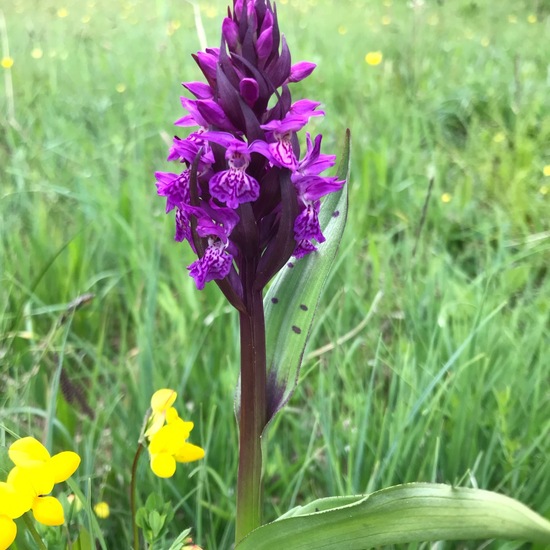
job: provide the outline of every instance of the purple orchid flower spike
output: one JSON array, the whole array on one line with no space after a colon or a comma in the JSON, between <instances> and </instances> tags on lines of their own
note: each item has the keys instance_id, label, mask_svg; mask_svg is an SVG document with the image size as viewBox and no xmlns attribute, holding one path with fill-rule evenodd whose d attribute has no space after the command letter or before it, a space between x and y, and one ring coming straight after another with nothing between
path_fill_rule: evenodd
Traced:
<instances>
[{"instance_id":1,"label":"purple orchid flower spike","mask_svg":"<svg viewBox=\"0 0 550 550\"><path fill-rule=\"evenodd\" d=\"M322 197L341 188L344 182L320 174L335 164L335 156L321 153L321 135L313 139L307 133L305 154L301 160L298 134L311 118L325 115L318 101L301 99L292 103L289 86L308 77L316 65L303 60L292 65L290 51L279 29L276 10L269 0L235 0L222 24L222 40L219 48L210 48L193 56L206 80L182 84L194 98L182 97L181 104L188 113L175 122L178 127L196 127L186 138L175 137L167 158L184 164L184 170L156 173L158 194L166 198L166 210L176 212L176 240L188 242L200 258L190 266L189 272L201 289L207 281L215 280L231 303L242 312L247 309L246 287L252 285L262 289L292 255L299 257L315 251L314 241L323 243L324 237L317 221ZM215 208L230 210L235 214L230 224L225 214L224 232L206 231L206 219L219 220L220 214Z\"/></svg>"}]
</instances>

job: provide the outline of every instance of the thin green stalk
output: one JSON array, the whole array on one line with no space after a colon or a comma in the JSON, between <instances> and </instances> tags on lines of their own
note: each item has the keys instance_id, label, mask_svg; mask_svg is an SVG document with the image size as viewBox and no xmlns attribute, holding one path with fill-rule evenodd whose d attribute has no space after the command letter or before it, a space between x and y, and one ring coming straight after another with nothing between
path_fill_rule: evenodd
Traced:
<instances>
[{"instance_id":1,"label":"thin green stalk","mask_svg":"<svg viewBox=\"0 0 550 550\"><path fill-rule=\"evenodd\" d=\"M266 423L266 358L265 325L262 292L252 288L257 262L244 260L242 275L246 312L240 314L241 372L241 386L239 424L239 463L237 492L236 542L240 541L251 531L262 524L262 470L261 435Z\"/></svg>"},{"instance_id":2,"label":"thin green stalk","mask_svg":"<svg viewBox=\"0 0 550 550\"><path fill-rule=\"evenodd\" d=\"M136 487L137 467L139 460L139 458L144 448L141 442L139 444L133 460L131 474L130 497L130 501L133 535L133 550L139 550L139 533L138 526L136 522Z\"/></svg>"},{"instance_id":3,"label":"thin green stalk","mask_svg":"<svg viewBox=\"0 0 550 550\"><path fill-rule=\"evenodd\" d=\"M30 516L30 512L26 512L22 517L26 527L29 532L34 540L37 546L41 550L48 550L44 543L42 539L36 529L33 521Z\"/></svg>"}]
</instances>

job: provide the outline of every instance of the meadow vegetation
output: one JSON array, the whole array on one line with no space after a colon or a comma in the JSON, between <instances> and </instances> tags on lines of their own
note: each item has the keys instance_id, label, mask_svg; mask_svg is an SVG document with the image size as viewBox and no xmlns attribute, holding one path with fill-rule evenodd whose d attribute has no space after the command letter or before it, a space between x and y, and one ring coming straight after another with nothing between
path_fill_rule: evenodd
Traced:
<instances>
[{"instance_id":1,"label":"meadow vegetation","mask_svg":"<svg viewBox=\"0 0 550 550\"><path fill-rule=\"evenodd\" d=\"M289 0L277 2L280 24L295 58L319 64L310 79L294 87L293 96L320 99L328 116L310 123L324 134L324 152L338 152L347 126L353 134L349 218L337 261L322 300L297 392L270 429L266 462L266 519L273 519L291 507L323 496L367 492L406 481L435 481L495 490L516 498L550 518L550 367L548 356L550 325L550 40L550 4L546 1L427 0L412 6L403 0ZM181 82L201 78L190 54L200 49L192 4L174 0L14 0L2 7L0 26L3 63L0 102L0 444L9 445L14 435L42 437L52 450L73 449L83 460L74 479L92 504L105 500L110 506L110 517L98 520L109 549L130 537L128 489L131 463L152 392L161 387L174 388L195 426L193 441L206 449L205 460L179 469L173 480L157 480L144 460L139 469L138 492L143 502L151 492L159 493L177 509L170 535L192 526L194 539L209 550L229 548L232 542L238 443L233 407L238 370L238 319L213 283L199 293L185 267L195 259L191 251L173 240L173 219L164 215L164 200L156 196L154 171L173 169L164 159L180 110ZM208 44L216 47L226 1L199 2ZM67 315L67 305L88 292L95 296ZM513 544L493 543L490 548L514 548Z\"/></svg>"}]
</instances>

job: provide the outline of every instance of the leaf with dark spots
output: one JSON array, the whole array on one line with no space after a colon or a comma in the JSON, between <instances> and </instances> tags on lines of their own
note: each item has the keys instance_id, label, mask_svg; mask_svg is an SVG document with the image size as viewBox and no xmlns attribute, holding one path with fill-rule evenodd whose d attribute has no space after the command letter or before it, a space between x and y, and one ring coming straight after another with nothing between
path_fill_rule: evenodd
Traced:
<instances>
[{"instance_id":1,"label":"leaf with dark spots","mask_svg":"<svg viewBox=\"0 0 550 550\"><path fill-rule=\"evenodd\" d=\"M268 383L274 387L268 387L267 395L270 400L267 407L269 421L285 405L292 395L296 387L303 355L313 323L316 310L340 243L346 219L347 209L347 185L341 191L327 196L322 204L318 219L327 241L318 244L318 250L297 261L292 269L282 269L271 284L264 300L266 329ZM347 179L349 171L350 139L347 131L344 150L337 173L339 179ZM332 215L336 209L342 214L335 219Z\"/></svg>"}]
</instances>

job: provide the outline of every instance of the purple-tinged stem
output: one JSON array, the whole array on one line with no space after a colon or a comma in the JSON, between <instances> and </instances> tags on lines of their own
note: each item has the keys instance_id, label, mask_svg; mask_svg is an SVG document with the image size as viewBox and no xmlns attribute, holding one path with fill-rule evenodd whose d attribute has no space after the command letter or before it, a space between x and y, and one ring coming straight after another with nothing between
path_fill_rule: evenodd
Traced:
<instances>
[{"instance_id":1,"label":"purple-tinged stem","mask_svg":"<svg viewBox=\"0 0 550 550\"><path fill-rule=\"evenodd\" d=\"M239 423L239 462L237 490L236 542L240 541L251 531L261 525L262 517L262 468L261 435L266 423L266 355L265 326L262 291L253 288L257 264L256 259L244 258L241 273L246 311L240 313L241 371L241 385Z\"/></svg>"}]
</instances>

